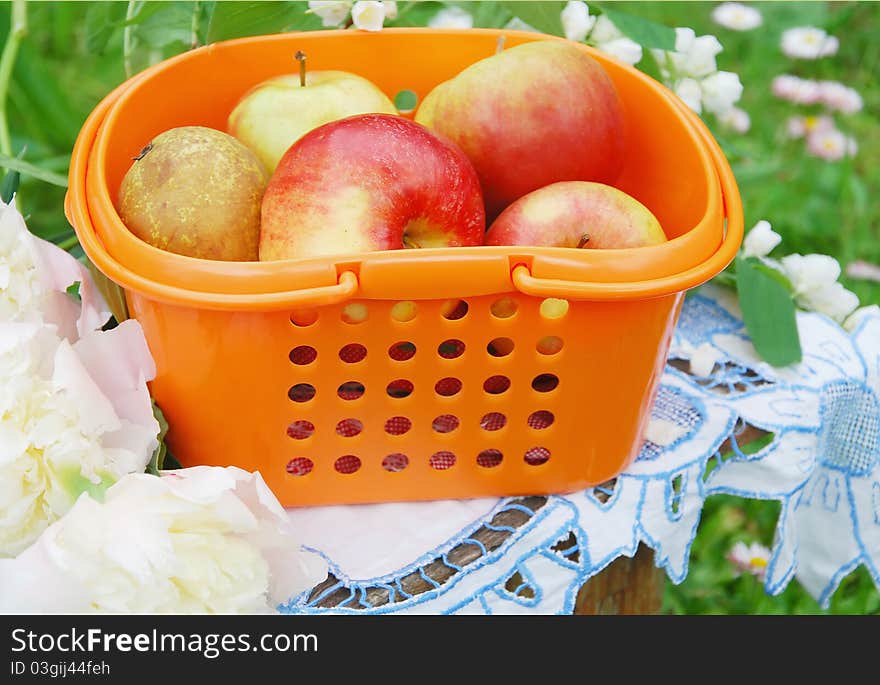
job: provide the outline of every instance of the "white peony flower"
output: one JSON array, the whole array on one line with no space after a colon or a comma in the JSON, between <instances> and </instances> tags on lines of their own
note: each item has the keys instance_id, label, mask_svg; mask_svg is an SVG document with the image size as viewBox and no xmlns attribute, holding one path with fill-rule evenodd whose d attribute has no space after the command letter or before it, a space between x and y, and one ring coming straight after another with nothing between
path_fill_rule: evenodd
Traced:
<instances>
[{"instance_id":1,"label":"white peony flower","mask_svg":"<svg viewBox=\"0 0 880 685\"><path fill-rule=\"evenodd\" d=\"M872 264L862 260L856 260L848 264L846 268L846 275L851 278L859 280L866 280L880 283L880 265Z\"/></svg>"},{"instance_id":2,"label":"white peony flower","mask_svg":"<svg viewBox=\"0 0 880 685\"><path fill-rule=\"evenodd\" d=\"M780 244L782 239L780 235L772 230L771 224L765 220L761 220L748 232L743 241L742 253L746 257L766 257L774 248Z\"/></svg>"},{"instance_id":3,"label":"white peony flower","mask_svg":"<svg viewBox=\"0 0 880 685\"><path fill-rule=\"evenodd\" d=\"M327 565L318 555L302 550L293 535L289 517L258 474L251 474L236 468L198 467L162 473L162 478L144 474L130 474L107 490L102 504L84 493L67 515L44 532L37 543L13 560L0 560L0 613L267 613L291 597L309 589L326 577Z\"/></svg>"},{"instance_id":4,"label":"white peony flower","mask_svg":"<svg viewBox=\"0 0 880 685\"><path fill-rule=\"evenodd\" d=\"M573 41L580 42L584 41L596 22L596 17L590 15L588 7L585 2L573 1L568 1L561 13L561 20L564 33L566 38Z\"/></svg>"},{"instance_id":5,"label":"white peony flower","mask_svg":"<svg viewBox=\"0 0 880 685\"><path fill-rule=\"evenodd\" d=\"M797 59L815 59L836 54L840 44L836 37L828 35L824 30L813 27L796 27L783 32L781 39L781 50L787 57Z\"/></svg>"},{"instance_id":6,"label":"white peony flower","mask_svg":"<svg viewBox=\"0 0 880 685\"><path fill-rule=\"evenodd\" d=\"M144 470L157 446L158 428L145 382L156 373L139 324L132 319L107 332L91 332L73 345L58 336L56 326L40 323L0 323L0 556L16 555L33 542L48 525L64 514L83 491L99 492L124 475Z\"/></svg>"},{"instance_id":7,"label":"white peony flower","mask_svg":"<svg viewBox=\"0 0 880 685\"><path fill-rule=\"evenodd\" d=\"M754 543L747 545L742 542L737 542L727 554L727 559L736 567L736 575L743 573L747 573L755 576L762 581L766 576L770 558L770 550L759 543Z\"/></svg>"},{"instance_id":8,"label":"white peony flower","mask_svg":"<svg viewBox=\"0 0 880 685\"><path fill-rule=\"evenodd\" d=\"M749 114L745 111L736 107L731 107L717 115L720 123L725 127L739 133L745 133L750 130L751 122Z\"/></svg>"},{"instance_id":9,"label":"white peony flower","mask_svg":"<svg viewBox=\"0 0 880 685\"><path fill-rule=\"evenodd\" d=\"M442 9L433 16L428 22L428 26L434 28L454 28L465 29L473 27L473 18L471 14L462 8L455 6L449 6Z\"/></svg>"},{"instance_id":10,"label":"white peony flower","mask_svg":"<svg viewBox=\"0 0 880 685\"><path fill-rule=\"evenodd\" d=\"M843 287L838 281L841 271L839 262L831 256L819 254L806 255L794 254L782 258L781 265L784 273L792 284L795 300L802 308L823 313L841 323L859 306L858 296Z\"/></svg>"},{"instance_id":11,"label":"white peony flower","mask_svg":"<svg viewBox=\"0 0 880 685\"><path fill-rule=\"evenodd\" d=\"M762 25L762 16L760 12L752 6L748 6L737 2L724 2L717 6L712 13L712 19L718 24L729 29L739 31L746 31L754 29Z\"/></svg>"},{"instance_id":12,"label":"white peony flower","mask_svg":"<svg viewBox=\"0 0 880 685\"><path fill-rule=\"evenodd\" d=\"M830 109L841 112L845 114L851 114L861 111L863 107L863 100L860 94L855 90L839 82L833 81L821 81L817 83L818 93L818 99Z\"/></svg>"},{"instance_id":13,"label":"white peony flower","mask_svg":"<svg viewBox=\"0 0 880 685\"><path fill-rule=\"evenodd\" d=\"M676 94L685 104L697 113L701 113L702 109L702 91L699 82L691 78L684 78L675 83L673 89Z\"/></svg>"},{"instance_id":14,"label":"white peony flower","mask_svg":"<svg viewBox=\"0 0 880 685\"><path fill-rule=\"evenodd\" d=\"M362 30L374 32L382 30L385 17L385 9L383 2L375 0L358 0L353 6L351 10L352 21L355 28Z\"/></svg>"},{"instance_id":15,"label":"white peony flower","mask_svg":"<svg viewBox=\"0 0 880 685\"><path fill-rule=\"evenodd\" d=\"M39 313L42 308L45 290L41 282L37 268L38 259L33 239L27 230L22 217L15 209L0 202L0 321L39 320Z\"/></svg>"},{"instance_id":16,"label":"white peony flower","mask_svg":"<svg viewBox=\"0 0 880 685\"><path fill-rule=\"evenodd\" d=\"M821 92L818 81L804 79L791 75L784 74L774 78L771 84L771 92L778 98L787 100L795 104L810 105L820 102Z\"/></svg>"},{"instance_id":17,"label":"white peony flower","mask_svg":"<svg viewBox=\"0 0 880 685\"><path fill-rule=\"evenodd\" d=\"M828 161L837 161L846 156L854 156L857 151L857 145L854 139L845 135L835 128L817 130L810 132L807 137L807 150L812 155Z\"/></svg>"},{"instance_id":18,"label":"white peony flower","mask_svg":"<svg viewBox=\"0 0 880 685\"><path fill-rule=\"evenodd\" d=\"M735 102L739 100L743 91L743 87L737 74L725 71L718 71L703 79L700 83L702 94L702 102L705 109L713 113L722 113L732 108Z\"/></svg>"},{"instance_id":19,"label":"white peony flower","mask_svg":"<svg viewBox=\"0 0 880 685\"><path fill-rule=\"evenodd\" d=\"M634 65L641 61L643 54L642 46L629 38L624 37L598 44L597 49L626 64Z\"/></svg>"},{"instance_id":20,"label":"white peony flower","mask_svg":"<svg viewBox=\"0 0 880 685\"><path fill-rule=\"evenodd\" d=\"M338 1L334 0L324 1L319 0L308 2L309 11L322 19L322 25L325 27L339 27L346 21L352 8L353 1Z\"/></svg>"}]
</instances>

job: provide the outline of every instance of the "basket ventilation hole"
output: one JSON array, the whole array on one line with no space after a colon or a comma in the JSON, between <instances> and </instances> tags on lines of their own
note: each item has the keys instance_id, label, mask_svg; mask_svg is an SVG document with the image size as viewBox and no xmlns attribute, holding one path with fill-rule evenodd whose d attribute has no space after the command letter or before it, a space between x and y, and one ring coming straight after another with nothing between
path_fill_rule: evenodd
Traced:
<instances>
[{"instance_id":1,"label":"basket ventilation hole","mask_svg":"<svg viewBox=\"0 0 880 685\"><path fill-rule=\"evenodd\" d=\"M516 314L518 307L517 302L513 299L508 297L495 300L490 307L491 314L495 317L501 319L506 319L512 317Z\"/></svg>"},{"instance_id":2,"label":"basket ventilation hole","mask_svg":"<svg viewBox=\"0 0 880 685\"><path fill-rule=\"evenodd\" d=\"M356 363L361 361L367 356L367 350L364 345L356 343L350 343L342 347L339 351L339 358L346 363Z\"/></svg>"},{"instance_id":3,"label":"basket ventilation hole","mask_svg":"<svg viewBox=\"0 0 880 685\"><path fill-rule=\"evenodd\" d=\"M539 353L545 355L554 355L561 351L564 345L563 339L557 336L545 336L538 341L536 348Z\"/></svg>"},{"instance_id":4,"label":"basket ventilation hole","mask_svg":"<svg viewBox=\"0 0 880 685\"><path fill-rule=\"evenodd\" d=\"M456 457L454 453L447 451L440 451L435 453L430 457L429 462L432 469L439 470L446 470L452 468L456 462Z\"/></svg>"},{"instance_id":5,"label":"basket ventilation hole","mask_svg":"<svg viewBox=\"0 0 880 685\"><path fill-rule=\"evenodd\" d=\"M365 393L365 386L358 381L348 381L341 384L338 388L337 393L340 398L348 401L360 398Z\"/></svg>"},{"instance_id":6,"label":"basket ventilation hole","mask_svg":"<svg viewBox=\"0 0 880 685\"><path fill-rule=\"evenodd\" d=\"M363 429L363 424L360 420L352 418L347 418L338 422L335 429L337 434L342 437L353 437L361 433Z\"/></svg>"},{"instance_id":7,"label":"basket ventilation hole","mask_svg":"<svg viewBox=\"0 0 880 685\"><path fill-rule=\"evenodd\" d=\"M415 354L417 349L414 343L407 341L401 341L392 345L389 349L388 353L390 358L395 361L406 361L412 358Z\"/></svg>"},{"instance_id":8,"label":"basket ventilation hole","mask_svg":"<svg viewBox=\"0 0 880 685\"><path fill-rule=\"evenodd\" d=\"M317 355L317 351L314 347L308 346L297 346L290 352L289 357L291 362L296 365L308 365L315 361Z\"/></svg>"},{"instance_id":9,"label":"basket ventilation hole","mask_svg":"<svg viewBox=\"0 0 880 685\"><path fill-rule=\"evenodd\" d=\"M390 472L399 472L404 470L409 464L409 459L405 454L399 453L393 453L384 457L382 464L383 469Z\"/></svg>"},{"instance_id":10,"label":"basket ventilation hole","mask_svg":"<svg viewBox=\"0 0 880 685\"><path fill-rule=\"evenodd\" d=\"M492 412L484 415L481 419L480 426L483 430L490 431L495 431L499 430L505 426L507 422L507 418L504 414L497 412Z\"/></svg>"},{"instance_id":11,"label":"basket ventilation hole","mask_svg":"<svg viewBox=\"0 0 880 685\"><path fill-rule=\"evenodd\" d=\"M504 357L509 355L513 352L515 345L514 341L510 338L506 337L500 337L494 339L487 344L487 352L494 357Z\"/></svg>"},{"instance_id":12,"label":"basket ventilation hole","mask_svg":"<svg viewBox=\"0 0 880 685\"><path fill-rule=\"evenodd\" d=\"M531 385L535 391L545 393L553 390L559 385L559 378L554 374L544 373L546 374L540 374L534 378Z\"/></svg>"},{"instance_id":13,"label":"basket ventilation hole","mask_svg":"<svg viewBox=\"0 0 880 685\"><path fill-rule=\"evenodd\" d=\"M367 320L369 313L367 306L362 303L349 303L343 307L341 314L341 319L344 323L351 324L360 324Z\"/></svg>"},{"instance_id":14,"label":"basket ventilation hole","mask_svg":"<svg viewBox=\"0 0 880 685\"><path fill-rule=\"evenodd\" d=\"M441 314L445 320L459 320L463 318L467 315L469 307L468 303L464 300L446 300L441 306Z\"/></svg>"},{"instance_id":15,"label":"basket ventilation hole","mask_svg":"<svg viewBox=\"0 0 880 685\"><path fill-rule=\"evenodd\" d=\"M552 298L547 298L542 301L539 308L540 316L547 319L561 319L567 315L569 308L569 303L566 299Z\"/></svg>"},{"instance_id":16,"label":"basket ventilation hole","mask_svg":"<svg viewBox=\"0 0 880 685\"><path fill-rule=\"evenodd\" d=\"M510 388L511 382L508 377L501 375L496 375L487 378L483 385L485 392L495 395L504 393Z\"/></svg>"},{"instance_id":17,"label":"basket ventilation hole","mask_svg":"<svg viewBox=\"0 0 880 685\"><path fill-rule=\"evenodd\" d=\"M408 432L412 428L412 423L409 418L402 416L395 416L390 418L385 422L384 429L387 434L394 435L402 435Z\"/></svg>"},{"instance_id":18,"label":"basket ventilation hole","mask_svg":"<svg viewBox=\"0 0 880 685\"><path fill-rule=\"evenodd\" d=\"M312 399L316 393L316 389L313 385L306 383L301 383L293 386L289 389L288 395L291 400L295 402L306 402Z\"/></svg>"},{"instance_id":19,"label":"basket ventilation hole","mask_svg":"<svg viewBox=\"0 0 880 685\"><path fill-rule=\"evenodd\" d=\"M438 355L445 359L453 359L462 355L465 350L465 343L457 339L448 339L438 345Z\"/></svg>"},{"instance_id":20,"label":"basket ventilation hole","mask_svg":"<svg viewBox=\"0 0 880 685\"><path fill-rule=\"evenodd\" d=\"M338 458L334 463L334 469L341 474L350 474L358 471L361 467L361 461L356 455L345 455Z\"/></svg>"},{"instance_id":21,"label":"basket ventilation hole","mask_svg":"<svg viewBox=\"0 0 880 685\"><path fill-rule=\"evenodd\" d=\"M418 103L418 96L414 91L407 89L403 89L396 94L393 101L396 109L402 114L406 114L415 110Z\"/></svg>"},{"instance_id":22,"label":"basket ventilation hole","mask_svg":"<svg viewBox=\"0 0 880 685\"><path fill-rule=\"evenodd\" d=\"M552 425L555 419L554 413L545 410L541 410L532 413L528 418L528 423L529 427L538 430L544 429Z\"/></svg>"},{"instance_id":23,"label":"basket ventilation hole","mask_svg":"<svg viewBox=\"0 0 880 685\"><path fill-rule=\"evenodd\" d=\"M299 327L307 327L316 323L318 319L318 312L315 310L300 310L292 313L290 317L291 323Z\"/></svg>"},{"instance_id":24,"label":"basket ventilation hole","mask_svg":"<svg viewBox=\"0 0 880 685\"><path fill-rule=\"evenodd\" d=\"M394 304L391 309L391 318L396 321L401 322L409 322L416 318L417 312L417 306L415 302L409 301L402 301Z\"/></svg>"},{"instance_id":25,"label":"basket ventilation hole","mask_svg":"<svg viewBox=\"0 0 880 685\"><path fill-rule=\"evenodd\" d=\"M404 398L409 396L413 392L414 386L412 382L406 379L396 379L389 383L386 389L388 395L393 398Z\"/></svg>"},{"instance_id":26,"label":"basket ventilation hole","mask_svg":"<svg viewBox=\"0 0 880 685\"><path fill-rule=\"evenodd\" d=\"M533 447L526 451L524 455L524 461L531 466L537 466L546 463L550 457L550 450L544 447Z\"/></svg>"},{"instance_id":27,"label":"basket ventilation hole","mask_svg":"<svg viewBox=\"0 0 880 685\"><path fill-rule=\"evenodd\" d=\"M449 433L457 429L460 424L458 417L448 414L436 416L432 423L432 427L435 432L442 433Z\"/></svg>"},{"instance_id":28,"label":"basket ventilation hole","mask_svg":"<svg viewBox=\"0 0 880 685\"><path fill-rule=\"evenodd\" d=\"M303 457L297 457L289 461L286 467L287 473L293 476L304 476L310 473L314 467L314 463L310 459Z\"/></svg>"},{"instance_id":29,"label":"basket ventilation hole","mask_svg":"<svg viewBox=\"0 0 880 685\"><path fill-rule=\"evenodd\" d=\"M487 449L480 452L477 458L477 463L480 467L487 468L494 468L501 464L503 459L503 455L501 451L497 449Z\"/></svg>"},{"instance_id":30,"label":"basket ventilation hole","mask_svg":"<svg viewBox=\"0 0 880 685\"><path fill-rule=\"evenodd\" d=\"M435 392L439 395L445 397L455 396L462 388L462 382L460 379L453 377L439 379L435 385Z\"/></svg>"},{"instance_id":31,"label":"basket ventilation hole","mask_svg":"<svg viewBox=\"0 0 880 685\"><path fill-rule=\"evenodd\" d=\"M315 427L312 422L304 420L297 420L290 424L287 429L287 435L291 438L299 440L309 438L315 431Z\"/></svg>"}]
</instances>

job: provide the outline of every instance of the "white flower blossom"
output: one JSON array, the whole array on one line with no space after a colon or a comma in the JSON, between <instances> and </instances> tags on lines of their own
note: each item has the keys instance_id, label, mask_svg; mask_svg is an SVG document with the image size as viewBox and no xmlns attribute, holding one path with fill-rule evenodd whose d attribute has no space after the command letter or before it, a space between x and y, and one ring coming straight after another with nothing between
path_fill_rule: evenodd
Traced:
<instances>
[{"instance_id":1,"label":"white flower blossom","mask_svg":"<svg viewBox=\"0 0 880 685\"><path fill-rule=\"evenodd\" d=\"M703 378L710 376L717 362L723 358L722 353L714 346L710 343L702 343L695 349L690 358L689 363L690 371L692 375Z\"/></svg>"},{"instance_id":2,"label":"white flower blossom","mask_svg":"<svg viewBox=\"0 0 880 685\"><path fill-rule=\"evenodd\" d=\"M737 542L727 554L727 559L733 564L736 569L736 575L743 573L747 573L753 575L762 580L766 577L770 556L770 550L759 543L754 543L747 545L742 542Z\"/></svg>"},{"instance_id":3,"label":"white flower blossom","mask_svg":"<svg viewBox=\"0 0 880 685\"><path fill-rule=\"evenodd\" d=\"M880 316L880 306L876 305L870 305L857 308L844 321L842 325L845 330L852 332L857 328L862 321L870 317L876 317Z\"/></svg>"},{"instance_id":4,"label":"white flower blossom","mask_svg":"<svg viewBox=\"0 0 880 685\"><path fill-rule=\"evenodd\" d=\"M161 477L131 473L107 490L102 503L84 493L66 516L47 529L37 543L13 560L0 560L0 613L30 612L35 613L269 613L280 603L314 586L326 577L327 565L318 555L302 550L294 536L288 516L260 476L232 467L196 467L163 473Z\"/></svg>"},{"instance_id":5,"label":"white flower blossom","mask_svg":"<svg viewBox=\"0 0 880 685\"><path fill-rule=\"evenodd\" d=\"M704 78L700 83L702 94L702 102L705 109L715 114L719 114L730 110L742 95L743 87L737 74L725 71L718 71Z\"/></svg>"},{"instance_id":6,"label":"white flower blossom","mask_svg":"<svg viewBox=\"0 0 880 685\"><path fill-rule=\"evenodd\" d=\"M702 109L702 92L700 84L697 80L690 78L684 78L675 83L673 89L676 94L689 107L697 113L701 113Z\"/></svg>"},{"instance_id":7,"label":"white flower blossom","mask_svg":"<svg viewBox=\"0 0 880 685\"><path fill-rule=\"evenodd\" d=\"M351 14L353 26L357 29L373 32L379 31L383 28L383 24L386 16L386 9L382 1L375 0L359 0L352 5Z\"/></svg>"},{"instance_id":8,"label":"white flower blossom","mask_svg":"<svg viewBox=\"0 0 880 685\"><path fill-rule=\"evenodd\" d=\"M434 28L450 28L465 29L473 27L473 16L465 10L456 6L449 6L442 9L435 14L428 22L428 26Z\"/></svg>"},{"instance_id":9,"label":"white flower blossom","mask_svg":"<svg viewBox=\"0 0 880 685\"><path fill-rule=\"evenodd\" d=\"M841 268L839 262L831 256L819 254L810 254L806 255L795 254L782 257L781 264L784 273L792 285L796 302L802 308L823 313L841 323L858 307L859 301L856 295L842 286L838 281L841 274Z\"/></svg>"},{"instance_id":10,"label":"white flower blossom","mask_svg":"<svg viewBox=\"0 0 880 685\"><path fill-rule=\"evenodd\" d=\"M761 220L748 232L743 241L742 253L746 257L766 257L774 248L780 244L782 239L780 235L772 230L771 224L765 220Z\"/></svg>"},{"instance_id":11,"label":"white flower blossom","mask_svg":"<svg viewBox=\"0 0 880 685\"><path fill-rule=\"evenodd\" d=\"M748 6L738 2L725 2L715 7L711 16L714 21L725 28L738 31L746 31L754 29L761 26L763 20L760 11L751 6Z\"/></svg>"},{"instance_id":12,"label":"white flower blossom","mask_svg":"<svg viewBox=\"0 0 880 685\"><path fill-rule=\"evenodd\" d=\"M816 130L807 135L807 150L812 155L828 161L837 161L846 156L854 156L857 151L856 141L835 128Z\"/></svg>"},{"instance_id":13,"label":"white flower blossom","mask_svg":"<svg viewBox=\"0 0 880 685\"><path fill-rule=\"evenodd\" d=\"M397 18L398 14L398 9L397 2L392 0L383 0L382 2L384 10L384 18L387 20L393 20Z\"/></svg>"},{"instance_id":14,"label":"white flower blossom","mask_svg":"<svg viewBox=\"0 0 880 685\"><path fill-rule=\"evenodd\" d=\"M834 130L835 127L833 119L827 116L795 116L789 118L786 123L786 130L789 137L794 139L798 139L819 132L819 133Z\"/></svg>"},{"instance_id":15,"label":"white flower blossom","mask_svg":"<svg viewBox=\"0 0 880 685\"><path fill-rule=\"evenodd\" d=\"M797 59L815 59L836 54L840 44L836 37L828 35L824 30L814 27L796 27L784 31L781 38L781 50L787 57Z\"/></svg>"},{"instance_id":16,"label":"white flower blossom","mask_svg":"<svg viewBox=\"0 0 880 685\"><path fill-rule=\"evenodd\" d=\"M642 46L629 38L623 37L601 43L597 45L597 49L626 64L634 65L641 61L643 54Z\"/></svg>"},{"instance_id":17,"label":"white flower blossom","mask_svg":"<svg viewBox=\"0 0 880 685\"><path fill-rule=\"evenodd\" d=\"M817 81L806 79L802 79L793 75L783 74L774 78L771 84L771 92L778 98L787 100L795 104L810 105L820 102L821 96L821 90Z\"/></svg>"},{"instance_id":18,"label":"white flower blossom","mask_svg":"<svg viewBox=\"0 0 880 685\"><path fill-rule=\"evenodd\" d=\"M717 116L720 123L725 127L741 134L750 131L751 122L749 114L745 111L737 107L733 106L728 109L719 113Z\"/></svg>"},{"instance_id":19,"label":"white flower blossom","mask_svg":"<svg viewBox=\"0 0 880 685\"><path fill-rule=\"evenodd\" d=\"M42 286L37 269L37 256L31 235L27 231L20 213L5 205L0 205L0 321L12 321L37 318L42 305L45 290Z\"/></svg>"},{"instance_id":20,"label":"white flower blossom","mask_svg":"<svg viewBox=\"0 0 880 685\"><path fill-rule=\"evenodd\" d=\"M839 82L826 80L818 82L817 87L819 92L818 99L830 109L846 114L851 114L861 111L863 107L863 100L860 94L855 90Z\"/></svg>"},{"instance_id":21,"label":"white flower blossom","mask_svg":"<svg viewBox=\"0 0 880 685\"><path fill-rule=\"evenodd\" d=\"M617 28L610 19L603 15L598 16L589 35L590 42L597 45L603 43L609 42L616 39L624 37L622 33Z\"/></svg>"},{"instance_id":22,"label":"white flower blossom","mask_svg":"<svg viewBox=\"0 0 880 685\"><path fill-rule=\"evenodd\" d=\"M846 268L846 275L851 278L858 280L866 280L880 283L880 265L869 263L863 260L856 260L848 264Z\"/></svg>"},{"instance_id":23,"label":"white flower blossom","mask_svg":"<svg viewBox=\"0 0 880 685\"><path fill-rule=\"evenodd\" d=\"M597 17L589 15L589 8L585 2L575 1L568 1L561 13L561 21L565 37L570 40L578 42L584 41L592 29L596 22Z\"/></svg>"},{"instance_id":24,"label":"white flower blossom","mask_svg":"<svg viewBox=\"0 0 880 685\"><path fill-rule=\"evenodd\" d=\"M321 18L323 27L339 27L347 20L353 4L353 1L321 0L308 2L309 11L317 16Z\"/></svg>"}]
</instances>

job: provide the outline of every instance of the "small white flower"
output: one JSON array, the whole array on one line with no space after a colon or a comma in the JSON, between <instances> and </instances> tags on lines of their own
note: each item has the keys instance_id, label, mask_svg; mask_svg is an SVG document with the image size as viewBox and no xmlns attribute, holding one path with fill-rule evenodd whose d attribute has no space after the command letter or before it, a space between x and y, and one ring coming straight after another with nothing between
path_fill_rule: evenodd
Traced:
<instances>
[{"instance_id":1,"label":"small white flower","mask_svg":"<svg viewBox=\"0 0 880 685\"><path fill-rule=\"evenodd\" d=\"M771 224L765 220L761 220L753 227L745 237L743 244L742 252L745 257L766 257L774 248L780 244L782 239L780 235L772 230Z\"/></svg>"},{"instance_id":2,"label":"small white flower","mask_svg":"<svg viewBox=\"0 0 880 685\"><path fill-rule=\"evenodd\" d=\"M462 8L455 6L449 6L442 9L433 16L428 22L428 26L434 28L450 28L465 29L473 27L473 18L471 14Z\"/></svg>"},{"instance_id":3,"label":"small white flower","mask_svg":"<svg viewBox=\"0 0 880 685\"><path fill-rule=\"evenodd\" d=\"M702 110L702 91L699 82L691 78L683 78L674 85L673 90L682 100L689 107L699 114Z\"/></svg>"},{"instance_id":4,"label":"small white flower","mask_svg":"<svg viewBox=\"0 0 880 685\"><path fill-rule=\"evenodd\" d=\"M714 368L716 363L723 358L722 353L715 347L709 343L703 343L695 349L690 358L689 365L691 374L698 377L704 378L709 376Z\"/></svg>"},{"instance_id":5,"label":"small white flower","mask_svg":"<svg viewBox=\"0 0 880 685\"><path fill-rule=\"evenodd\" d=\"M843 328L850 332L852 332L858 327L861 322L867 318L880 316L880 306L876 305L870 305L868 306L859 307L848 316L843 323Z\"/></svg>"},{"instance_id":6,"label":"small white flower","mask_svg":"<svg viewBox=\"0 0 880 685\"><path fill-rule=\"evenodd\" d=\"M834 120L827 116L795 116L788 119L786 123L786 128L788 136L794 139L798 139L811 134L818 132L830 131L835 129Z\"/></svg>"},{"instance_id":7,"label":"small white flower","mask_svg":"<svg viewBox=\"0 0 880 685\"><path fill-rule=\"evenodd\" d=\"M815 59L836 54L840 44L836 37L828 35L824 30L814 27L796 27L783 32L781 40L781 50L787 57L797 59Z\"/></svg>"},{"instance_id":8,"label":"small white flower","mask_svg":"<svg viewBox=\"0 0 880 685\"><path fill-rule=\"evenodd\" d=\"M846 268L846 275L852 279L880 282L880 265L872 264L862 260L857 260L848 264Z\"/></svg>"},{"instance_id":9,"label":"small white flower","mask_svg":"<svg viewBox=\"0 0 880 685\"><path fill-rule=\"evenodd\" d=\"M718 114L718 118L720 123L727 128L739 133L745 133L750 130L751 122L749 114L740 108L732 107Z\"/></svg>"},{"instance_id":10,"label":"small white flower","mask_svg":"<svg viewBox=\"0 0 880 685\"><path fill-rule=\"evenodd\" d=\"M588 7L585 2L575 1L569 1L561 12L561 20L564 32L566 38L573 41L580 42L584 41L596 22L596 17L590 15Z\"/></svg>"},{"instance_id":11,"label":"small white flower","mask_svg":"<svg viewBox=\"0 0 880 685\"><path fill-rule=\"evenodd\" d=\"M841 112L845 114L851 114L861 111L863 107L863 100L860 94L855 90L839 82L833 81L819 81L818 86L819 95L818 99L830 109Z\"/></svg>"},{"instance_id":12,"label":"small white flower","mask_svg":"<svg viewBox=\"0 0 880 685\"><path fill-rule=\"evenodd\" d=\"M736 575L743 573L747 573L753 575L762 580L766 577L770 556L770 550L759 543L754 543L747 545L742 542L737 542L727 554L727 558L736 568Z\"/></svg>"},{"instance_id":13,"label":"small white flower","mask_svg":"<svg viewBox=\"0 0 880 685\"><path fill-rule=\"evenodd\" d=\"M838 281L818 289L801 298L799 303L805 308L824 314L841 323L859 306L859 300L856 294L848 290Z\"/></svg>"},{"instance_id":14,"label":"small white flower","mask_svg":"<svg viewBox=\"0 0 880 685\"><path fill-rule=\"evenodd\" d=\"M353 4L351 12L352 21L355 28L362 30L373 32L379 31L382 29L385 17L385 8L382 1L375 0L359 0Z\"/></svg>"},{"instance_id":15,"label":"small white flower","mask_svg":"<svg viewBox=\"0 0 880 685\"><path fill-rule=\"evenodd\" d=\"M762 16L760 12L753 7L736 2L724 2L717 6L712 13L712 18L715 22L724 27L732 30L741 31L746 31L754 29L762 25Z\"/></svg>"},{"instance_id":16,"label":"small white flower","mask_svg":"<svg viewBox=\"0 0 880 685\"><path fill-rule=\"evenodd\" d=\"M832 128L817 130L809 133L807 137L807 150L812 155L828 161L837 161L846 156L854 156L858 150L855 140L846 136L839 130Z\"/></svg>"},{"instance_id":17,"label":"small white flower","mask_svg":"<svg viewBox=\"0 0 880 685\"><path fill-rule=\"evenodd\" d=\"M595 45L597 49L626 64L634 65L641 61L643 54L642 46L629 38L623 37Z\"/></svg>"},{"instance_id":18,"label":"small white flower","mask_svg":"<svg viewBox=\"0 0 880 685\"><path fill-rule=\"evenodd\" d=\"M696 38L694 30L688 27L677 27L674 29L676 37L674 48L675 52L686 53L691 49Z\"/></svg>"},{"instance_id":19,"label":"small white flower","mask_svg":"<svg viewBox=\"0 0 880 685\"><path fill-rule=\"evenodd\" d=\"M337 27L343 24L346 20L353 5L353 1L321 0L317 0L308 2L309 11L322 19L322 25L325 27Z\"/></svg>"},{"instance_id":20,"label":"small white flower","mask_svg":"<svg viewBox=\"0 0 880 685\"><path fill-rule=\"evenodd\" d=\"M794 254L782 258L781 263L782 269L792 285L796 302L802 308L823 313L841 323L859 304L857 296L843 287L838 281L841 271L839 262L831 256L819 254L810 254L806 255Z\"/></svg>"},{"instance_id":21,"label":"small white flower","mask_svg":"<svg viewBox=\"0 0 880 685\"><path fill-rule=\"evenodd\" d=\"M741 98L743 88L738 75L732 72L718 71L703 79L700 83L702 94L702 103L706 110L715 113L726 112Z\"/></svg>"},{"instance_id":22,"label":"small white flower","mask_svg":"<svg viewBox=\"0 0 880 685\"><path fill-rule=\"evenodd\" d=\"M301 550L292 530L289 517L260 477L233 467L198 467L163 473L162 477L139 474L129 475L108 489L101 504L84 493L67 515L44 532L37 543L13 560L0 560L0 613L267 613L286 600L314 586L326 577L327 564L317 555Z\"/></svg>"},{"instance_id":23,"label":"small white flower","mask_svg":"<svg viewBox=\"0 0 880 685\"><path fill-rule=\"evenodd\" d=\"M384 16L386 20L393 20L397 18L398 14L398 9L397 2L392 0L383 0L382 3L385 11Z\"/></svg>"},{"instance_id":24,"label":"small white flower","mask_svg":"<svg viewBox=\"0 0 880 685\"><path fill-rule=\"evenodd\" d=\"M589 35L590 42L596 45L609 42L624 37L611 20L604 15L600 15L597 19Z\"/></svg>"},{"instance_id":25,"label":"small white flower","mask_svg":"<svg viewBox=\"0 0 880 685\"><path fill-rule=\"evenodd\" d=\"M821 93L818 82L813 80L804 79L791 75L784 74L774 78L771 85L771 92L778 98L787 100L796 104L809 105L815 104L820 101Z\"/></svg>"},{"instance_id":26,"label":"small white flower","mask_svg":"<svg viewBox=\"0 0 880 685\"><path fill-rule=\"evenodd\" d=\"M711 74L717 70L715 57L724 49L714 35L707 35L696 37L692 29L685 27L676 27L675 51L651 50L661 68L661 75L665 78L689 78L700 79Z\"/></svg>"}]
</instances>

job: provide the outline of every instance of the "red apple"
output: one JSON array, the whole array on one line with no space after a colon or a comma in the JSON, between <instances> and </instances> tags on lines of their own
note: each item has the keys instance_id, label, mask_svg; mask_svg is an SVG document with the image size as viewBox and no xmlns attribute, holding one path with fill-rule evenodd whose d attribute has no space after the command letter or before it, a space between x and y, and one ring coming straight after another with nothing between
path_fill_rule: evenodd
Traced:
<instances>
[{"instance_id":1,"label":"red apple","mask_svg":"<svg viewBox=\"0 0 880 685\"><path fill-rule=\"evenodd\" d=\"M666 237L658 221L648 209L634 198L621 190L600 183L572 181L555 183L527 194L512 204L494 221L486 235L486 245L525 245L580 248L629 248L658 244L666 241Z\"/></svg>"},{"instance_id":2,"label":"red apple","mask_svg":"<svg viewBox=\"0 0 880 685\"><path fill-rule=\"evenodd\" d=\"M563 41L536 41L508 49L469 66L453 78L437 86L423 99L415 119L459 145L472 161L479 175L489 218L494 218L510 203L529 192L558 181L577 180L613 183L622 169L624 148L624 123L621 103L614 85L602 66L582 49Z\"/></svg>"},{"instance_id":3,"label":"red apple","mask_svg":"<svg viewBox=\"0 0 880 685\"><path fill-rule=\"evenodd\" d=\"M365 114L331 122L309 132L287 150L271 178L263 198L261 218L260 260L275 260L418 247L469 246L483 244L485 216L478 177L466 155L453 144L416 123L395 115Z\"/></svg>"}]
</instances>

